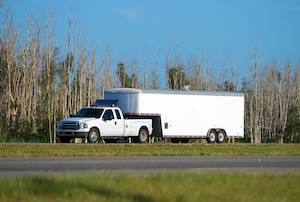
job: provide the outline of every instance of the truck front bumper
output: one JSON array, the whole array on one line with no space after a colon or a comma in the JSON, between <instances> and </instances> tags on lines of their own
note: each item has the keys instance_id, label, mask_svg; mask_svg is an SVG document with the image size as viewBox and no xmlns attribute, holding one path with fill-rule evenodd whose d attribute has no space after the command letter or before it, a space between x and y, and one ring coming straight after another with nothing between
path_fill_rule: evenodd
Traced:
<instances>
[{"instance_id":1,"label":"truck front bumper","mask_svg":"<svg viewBox=\"0 0 300 202\"><path fill-rule=\"evenodd\" d=\"M62 137L66 137L79 138L84 138L88 137L89 132L85 132L73 131L57 131L57 135Z\"/></svg>"}]
</instances>

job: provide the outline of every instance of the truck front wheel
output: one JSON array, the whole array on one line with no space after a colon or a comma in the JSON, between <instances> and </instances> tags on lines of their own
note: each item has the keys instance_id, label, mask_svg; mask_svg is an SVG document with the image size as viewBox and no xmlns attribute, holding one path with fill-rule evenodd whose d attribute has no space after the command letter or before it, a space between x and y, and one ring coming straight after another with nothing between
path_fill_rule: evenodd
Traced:
<instances>
[{"instance_id":1,"label":"truck front wheel","mask_svg":"<svg viewBox=\"0 0 300 202\"><path fill-rule=\"evenodd\" d=\"M91 143L97 143L99 140L100 136L99 132L96 128L92 128L89 133L88 138L88 142Z\"/></svg>"},{"instance_id":2,"label":"truck front wheel","mask_svg":"<svg viewBox=\"0 0 300 202\"><path fill-rule=\"evenodd\" d=\"M141 129L140 129L138 137L139 142L144 144L147 143L148 143L149 138L149 134L147 129L143 128Z\"/></svg>"}]
</instances>

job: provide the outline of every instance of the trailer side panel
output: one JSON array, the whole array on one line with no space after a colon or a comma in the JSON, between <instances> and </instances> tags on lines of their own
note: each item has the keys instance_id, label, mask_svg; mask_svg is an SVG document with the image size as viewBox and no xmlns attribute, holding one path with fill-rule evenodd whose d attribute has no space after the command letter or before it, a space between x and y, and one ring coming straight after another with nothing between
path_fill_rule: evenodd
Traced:
<instances>
[{"instance_id":1,"label":"trailer side panel","mask_svg":"<svg viewBox=\"0 0 300 202\"><path fill-rule=\"evenodd\" d=\"M147 117L151 116L160 116L161 120L161 124L160 125L163 137L168 138L205 138L211 129L225 130L227 137L244 138L244 98L243 94L239 93L213 92L189 91L163 91L131 89L113 89L105 92L105 99L118 99L119 101L118 105L126 115L143 116Z\"/></svg>"}]
</instances>

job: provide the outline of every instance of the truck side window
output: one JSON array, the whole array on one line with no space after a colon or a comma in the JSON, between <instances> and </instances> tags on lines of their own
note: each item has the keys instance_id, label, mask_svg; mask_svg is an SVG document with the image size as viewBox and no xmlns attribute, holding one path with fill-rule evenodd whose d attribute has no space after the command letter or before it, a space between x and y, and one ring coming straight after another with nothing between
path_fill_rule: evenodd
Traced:
<instances>
[{"instance_id":1,"label":"truck side window","mask_svg":"<svg viewBox=\"0 0 300 202\"><path fill-rule=\"evenodd\" d=\"M117 118L117 119L121 119L121 116L119 110L116 109L115 111Z\"/></svg>"},{"instance_id":2,"label":"truck side window","mask_svg":"<svg viewBox=\"0 0 300 202\"><path fill-rule=\"evenodd\" d=\"M110 120L114 119L113 111L111 110L106 110L103 116L104 120Z\"/></svg>"}]
</instances>

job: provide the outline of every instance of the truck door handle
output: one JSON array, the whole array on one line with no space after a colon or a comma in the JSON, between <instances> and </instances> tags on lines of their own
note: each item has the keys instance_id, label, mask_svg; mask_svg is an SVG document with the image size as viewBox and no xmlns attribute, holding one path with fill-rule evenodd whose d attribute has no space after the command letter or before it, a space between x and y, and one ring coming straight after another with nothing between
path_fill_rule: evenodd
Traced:
<instances>
[{"instance_id":1,"label":"truck door handle","mask_svg":"<svg viewBox=\"0 0 300 202\"><path fill-rule=\"evenodd\" d=\"M116 126L117 124L117 122L113 122L115 123Z\"/></svg>"}]
</instances>

